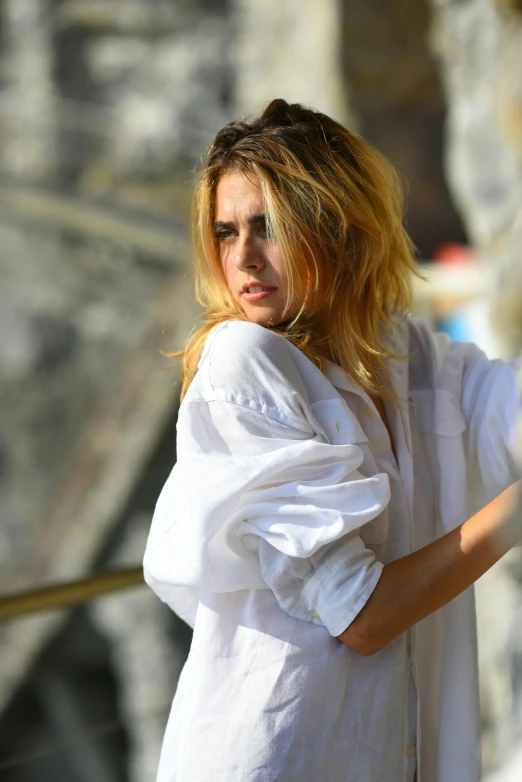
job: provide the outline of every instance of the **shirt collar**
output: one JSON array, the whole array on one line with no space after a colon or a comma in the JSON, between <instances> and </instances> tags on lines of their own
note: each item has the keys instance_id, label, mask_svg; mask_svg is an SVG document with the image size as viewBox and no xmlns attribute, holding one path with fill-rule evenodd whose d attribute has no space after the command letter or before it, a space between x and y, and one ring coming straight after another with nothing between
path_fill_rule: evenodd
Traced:
<instances>
[{"instance_id":1,"label":"shirt collar","mask_svg":"<svg viewBox=\"0 0 522 782\"><path fill-rule=\"evenodd\" d=\"M358 393L358 387L350 379L341 367L330 360L327 359L324 367L324 373L327 378L334 387L353 392Z\"/></svg>"}]
</instances>

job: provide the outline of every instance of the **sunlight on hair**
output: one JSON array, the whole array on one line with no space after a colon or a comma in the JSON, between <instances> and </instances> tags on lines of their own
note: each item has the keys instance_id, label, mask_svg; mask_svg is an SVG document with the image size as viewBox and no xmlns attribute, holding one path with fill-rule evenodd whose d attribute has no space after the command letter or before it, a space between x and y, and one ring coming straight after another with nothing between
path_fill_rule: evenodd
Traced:
<instances>
[{"instance_id":1,"label":"sunlight on hair","mask_svg":"<svg viewBox=\"0 0 522 782\"><path fill-rule=\"evenodd\" d=\"M269 227L281 250L287 278L286 311L296 289L302 294L302 307L292 320L273 327L319 367L326 357L336 363L362 388L372 394L387 394L398 401L386 369L385 358L392 356L381 340L381 328L397 313L407 312L411 305L413 275L420 276L413 254L413 246L403 224L403 195L400 180L392 165L370 144L325 115L280 99L272 101L261 115L250 123L234 121L218 132L196 182L193 201L193 237L197 301L204 307L203 322L191 335L183 351L166 354L170 357L182 357L182 399L194 376L205 340L216 325L231 319L248 320L228 289L213 231L216 186L223 174L238 170L261 184Z\"/></svg>"}]
</instances>

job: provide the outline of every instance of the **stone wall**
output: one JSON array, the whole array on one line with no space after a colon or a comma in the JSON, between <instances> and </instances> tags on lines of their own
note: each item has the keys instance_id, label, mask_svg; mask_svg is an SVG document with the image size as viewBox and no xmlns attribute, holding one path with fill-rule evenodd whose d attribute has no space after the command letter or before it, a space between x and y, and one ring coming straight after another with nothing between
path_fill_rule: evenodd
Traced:
<instances>
[{"instance_id":1,"label":"stone wall","mask_svg":"<svg viewBox=\"0 0 522 782\"><path fill-rule=\"evenodd\" d=\"M289 0L283 3L278 0L265 0L255 3L245 0L235 0L235 20L236 38L231 49L235 67L234 90L237 115L256 113L273 98L283 98L289 102L303 103L331 116L343 123L353 122L349 107L349 88L344 80L340 65L343 47L339 0Z\"/></svg>"}]
</instances>

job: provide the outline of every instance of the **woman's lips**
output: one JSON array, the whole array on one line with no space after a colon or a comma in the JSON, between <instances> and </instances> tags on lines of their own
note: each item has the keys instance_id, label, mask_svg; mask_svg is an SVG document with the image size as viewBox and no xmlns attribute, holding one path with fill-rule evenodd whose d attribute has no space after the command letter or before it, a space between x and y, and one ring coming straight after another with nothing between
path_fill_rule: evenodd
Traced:
<instances>
[{"instance_id":1,"label":"woman's lips","mask_svg":"<svg viewBox=\"0 0 522 782\"><path fill-rule=\"evenodd\" d=\"M262 291L250 292L246 291L242 293L243 298L248 302L252 302L257 301L266 297L274 293L278 289L274 287L275 288L268 288Z\"/></svg>"}]
</instances>

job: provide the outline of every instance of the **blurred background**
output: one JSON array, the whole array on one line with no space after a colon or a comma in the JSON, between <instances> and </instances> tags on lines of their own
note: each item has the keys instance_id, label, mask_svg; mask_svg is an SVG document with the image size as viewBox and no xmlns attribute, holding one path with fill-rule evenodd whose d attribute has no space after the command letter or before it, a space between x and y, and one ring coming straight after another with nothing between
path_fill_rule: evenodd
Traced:
<instances>
[{"instance_id":1,"label":"blurred background","mask_svg":"<svg viewBox=\"0 0 522 782\"><path fill-rule=\"evenodd\" d=\"M228 121L259 110L273 97L306 103L347 124L388 156L407 182L407 224L430 282L418 284L415 311L455 338L475 340L491 357L511 358L522 353L522 2L516 0L143 0L0 0L0 596L141 563L155 500L175 460L175 422L180 384L161 350L181 347L195 317L187 220L193 175L215 132ZM0 781L9 782L154 782L162 737L177 678L190 644L190 631L147 588L138 586L69 608L22 616L0 624ZM518 549L477 584L481 665L484 777L490 782L522 780L522 555Z\"/></svg>"}]
</instances>

